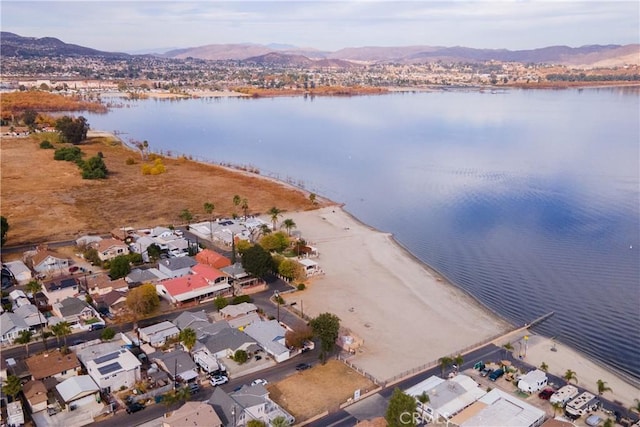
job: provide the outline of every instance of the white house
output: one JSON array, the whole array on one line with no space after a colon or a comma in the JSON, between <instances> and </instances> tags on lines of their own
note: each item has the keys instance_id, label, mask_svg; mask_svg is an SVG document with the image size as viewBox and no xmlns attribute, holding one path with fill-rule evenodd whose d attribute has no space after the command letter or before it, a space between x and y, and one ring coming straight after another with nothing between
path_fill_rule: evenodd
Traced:
<instances>
[{"instance_id":1,"label":"white house","mask_svg":"<svg viewBox=\"0 0 640 427\"><path fill-rule=\"evenodd\" d=\"M102 261L110 260L118 256L123 255L127 255L129 252L129 246L125 243L116 239L110 238L108 239L104 239L94 244L101 262Z\"/></svg>"},{"instance_id":2,"label":"white house","mask_svg":"<svg viewBox=\"0 0 640 427\"><path fill-rule=\"evenodd\" d=\"M214 409L225 425L234 427L247 425L248 421L253 419L262 421L266 425L270 425L275 418L284 417L288 425L293 425L295 422L295 418L276 403L269 398L269 393L262 384L253 386L245 385L238 391L228 394L219 387L215 388L208 402ZM236 420L234 425L232 420Z\"/></svg>"},{"instance_id":3,"label":"white house","mask_svg":"<svg viewBox=\"0 0 640 427\"><path fill-rule=\"evenodd\" d=\"M57 274L65 272L69 265L69 259L58 257L56 254L46 250L39 250L33 255L31 259L33 270L42 274Z\"/></svg>"},{"instance_id":4,"label":"white house","mask_svg":"<svg viewBox=\"0 0 640 427\"><path fill-rule=\"evenodd\" d=\"M89 360L85 361L85 365L87 372L102 391L108 393L119 390L122 387L129 388L133 387L135 383L141 379L141 373L140 369L141 363L139 359L129 351L125 349L120 349Z\"/></svg>"},{"instance_id":5,"label":"white house","mask_svg":"<svg viewBox=\"0 0 640 427\"><path fill-rule=\"evenodd\" d=\"M13 275L16 280L21 284L29 282L32 278L32 273L30 269L21 260L8 262L4 264L9 270Z\"/></svg>"},{"instance_id":6,"label":"white house","mask_svg":"<svg viewBox=\"0 0 640 427\"><path fill-rule=\"evenodd\" d=\"M190 273L192 267L196 265L197 263L193 258L189 257L175 257L161 260L158 264L158 270L170 278L175 278L179 277L184 276Z\"/></svg>"},{"instance_id":7,"label":"white house","mask_svg":"<svg viewBox=\"0 0 640 427\"><path fill-rule=\"evenodd\" d=\"M56 390L61 398L65 406L70 410L87 405L91 403L99 401L99 390L97 386L90 376L86 375L82 375L69 378L57 385Z\"/></svg>"},{"instance_id":8,"label":"white house","mask_svg":"<svg viewBox=\"0 0 640 427\"><path fill-rule=\"evenodd\" d=\"M520 390L524 392L531 393L538 391L544 388L548 384L548 379L545 372L536 368L535 370L528 372L527 374L520 378L517 385Z\"/></svg>"},{"instance_id":9,"label":"white house","mask_svg":"<svg viewBox=\"0 0 640 427\"><path fill-rule=\"evenodd\" d=\"M50 281L43 284L42 292L47 298L49 305L63 300L70 297L74 297L79 294L79 288L76 279L72 277Z\"/></svg>"},{"instance_id":10,"label":"white house","mask_svg":"<svg viewBox=\"0 0 640 427\"><path fill-rule=\"evenodd\" d=\"M545 411L533 406L514 396L499 389L493 389L482 397L471 407L450 420L453 425L458 425L462 427L499 426L510 426L533 427L541 426L544 422L546 415Z\"/></svg>"},{"instance_id":11,"label":"white house","mask_svg":"<svg viewBox=\"0 0 640 427\"><path fill-rule=\"evenodd\" d=\"M19 335L21 331L30 329L29 325L25 321L22 317L14 313L9 312L5 312L0 315L0 342L5 343L12 343Z\"/></svg>"},{"instance_id":12,"label":"white house","mask_svg":"<svg viewBox=\"0 0 640 427\"><path fill-rule=\"evenodd\" d=\"M167 339L176 337L180 334L180 330L175 325L169 321L165 321L146 327L138 329L140 340L155 347L159 347L165 344Z\"/></svg>"},{"instance_id":13,"label":"white house","mask_svg":"<svg viewBox=\"0 0 640 427\"><path fill-rule=\"evenodd\" d=\"M255 322L245 327L244 332L251 337L255 339L260 346L278 362L282 362L290 358L290 352L285 343L285 328L280 325L277 320L272 320L268 321L261 321Z\"/></svg>"}]
</instances>

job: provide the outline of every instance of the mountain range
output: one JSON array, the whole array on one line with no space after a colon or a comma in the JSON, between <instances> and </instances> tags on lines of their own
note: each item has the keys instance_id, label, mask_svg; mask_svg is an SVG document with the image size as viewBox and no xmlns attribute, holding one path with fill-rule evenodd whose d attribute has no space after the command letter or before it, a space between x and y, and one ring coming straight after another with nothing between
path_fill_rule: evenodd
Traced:
<instances>
[{"instance_id":1,"label":"mountain range","mask_svg":"<svg viewBox=\"0 0 640 427\"><path fill-rule=\"evenodd\" d=\"M160 57L181 59L194 58L209 60L234 60L250 63L285 66L350 68L364 64L391 63L409 64L440 61L451 62L481 62L493 60L505 62L533 63L588 67L610 67L628 65L640 65L640 44L622 45L591 45L579 47L555 46L527 50L479 49L464 47L439 47L423 45L388 47L352 47L333 51L324 51L311 48L301 48L290 45L273 44L267 45L244 43L242 44L214 44L171 50L163 54L153 53L151 49L148 54ZM6 57L71 56L96 56L116 58L135 56L124 53L101 51L87 47L65 43L53 37L38 38L24 37L3 31L0 35L0 55Z\"/></svg>"}]
</instances>

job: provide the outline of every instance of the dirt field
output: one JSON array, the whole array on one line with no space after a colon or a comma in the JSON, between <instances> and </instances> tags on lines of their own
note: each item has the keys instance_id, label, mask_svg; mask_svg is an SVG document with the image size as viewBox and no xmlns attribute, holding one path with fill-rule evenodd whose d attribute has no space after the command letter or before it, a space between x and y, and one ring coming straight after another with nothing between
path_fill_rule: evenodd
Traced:
<instances>
[{"instance_id":1,"label":"dirt field","mask_svg":"<svg viewBox=\"0 0 640 427\"><path fill-rule=\"evenodd\" d=\"M297 373L276 384L266 386L270 393L270 398L283 407L296 418L296 423L299 423L325 411L338 408L343 403L353 396L355 390L360 389L362 394L372 390L376 387L372 382L337 360L330 360L325 365L315 364L312 369Z\"/></svg>"},{"instance_id":2,"label":"dirt field","mask_svg":"<svg viewBox=\"0 0 640 427\"><path fill-rule=\"evenodd\" d=\"M181 222L179 215L183 209L189 209L196 219L209 219L203 208L204 202L212 202L215 206L213 216L229 216L235 212L243 214L232 202L234 194L248 200L250 214L264 213L274 206L286 211L311 209L315 207L304 192L256 175L181 159L165 158L164 162L167 172L160 175L142 175L140 153L129 149L113 138L95 137L80 145L87 159L101 151L110 174L107 180L83 180L76 164L53 160L53 149L39 149L39 141L34 138L14 138L3 136L1 140L0 158L1 174L0 188L1 214L7 218L10 226L7 245L28 244L59 240L74 239L86 233L105 233L116 227L142 227L177 224ZM127 158L135 158L136 164L126 165ZM49 140L56 141L51 134ZM40 140L47 137L40 134Z\"/></svg>"}]
</instances>

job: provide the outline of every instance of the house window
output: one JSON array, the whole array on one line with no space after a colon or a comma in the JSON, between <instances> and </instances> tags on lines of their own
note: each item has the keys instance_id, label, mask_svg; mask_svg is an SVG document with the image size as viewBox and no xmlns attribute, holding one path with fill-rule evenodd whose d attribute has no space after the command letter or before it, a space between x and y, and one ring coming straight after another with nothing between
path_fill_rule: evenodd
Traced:
<instances>
[{"instance_id":1,"label":"house window","mask_svg":"<svg viewBox=\"0 0 640 427\"><path fill-rule=\"evenodd\" d=\"M67 371L68 370L65 370L61 372L60 375L66 375Z\"/></svg>"}]
</instances>

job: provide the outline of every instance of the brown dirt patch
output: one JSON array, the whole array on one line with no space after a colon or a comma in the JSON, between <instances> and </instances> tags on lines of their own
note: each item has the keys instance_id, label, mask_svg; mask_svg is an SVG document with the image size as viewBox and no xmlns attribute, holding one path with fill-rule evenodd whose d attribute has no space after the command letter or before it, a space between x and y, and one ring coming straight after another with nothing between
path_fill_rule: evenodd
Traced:
<instances>
[{"instance_id":1,"label":"brown dirt patch","mask_svg":"<svg viewBox=\"0 0 640 427\"><path fill-rule=\"evenodd\" d=\"M275 384L267 386L270 393L270 398L283 407L296 418L297 424L325 411L337 409L341 404L352 398L355 390L360 389L362 394L375 388L375 384L341 362L334 360L330 360L324 365L317 364L311 369L297 373Z\"/></svg>"},{"instance_id":2,"label":"brown dirt patch","mask_svg":"<svg viewBox=\"0 0 640 427\"><path fill-rule=\"evenodd\" d=\"M0 194L2 215L9 221L8 245L71 239L90 233L104 233L121 226L142 227L178 224L180 211L188 208L198 220L209 219L202 206L206 201L215 204L214 216L230 216L234 211L241 215L232 202L235 193L248 200L251 214L264 213L274 206L285 211L305 210L314 208L305 192L257 175L183 159L167 158L163 159L167 172L156 176L142 175L140 154L127 148L113 138L103 137L90 138L80 146L87 159L101 151L110 174L107 180L82 180L78 167L74 163L53 160L53 150L39 149L39 140L57 141L56 135L41 134L32 138L2 138L0 150L1 182ZM136 164L126 165L127 158L135 158Z\"/></svg>"}]
</instances>

